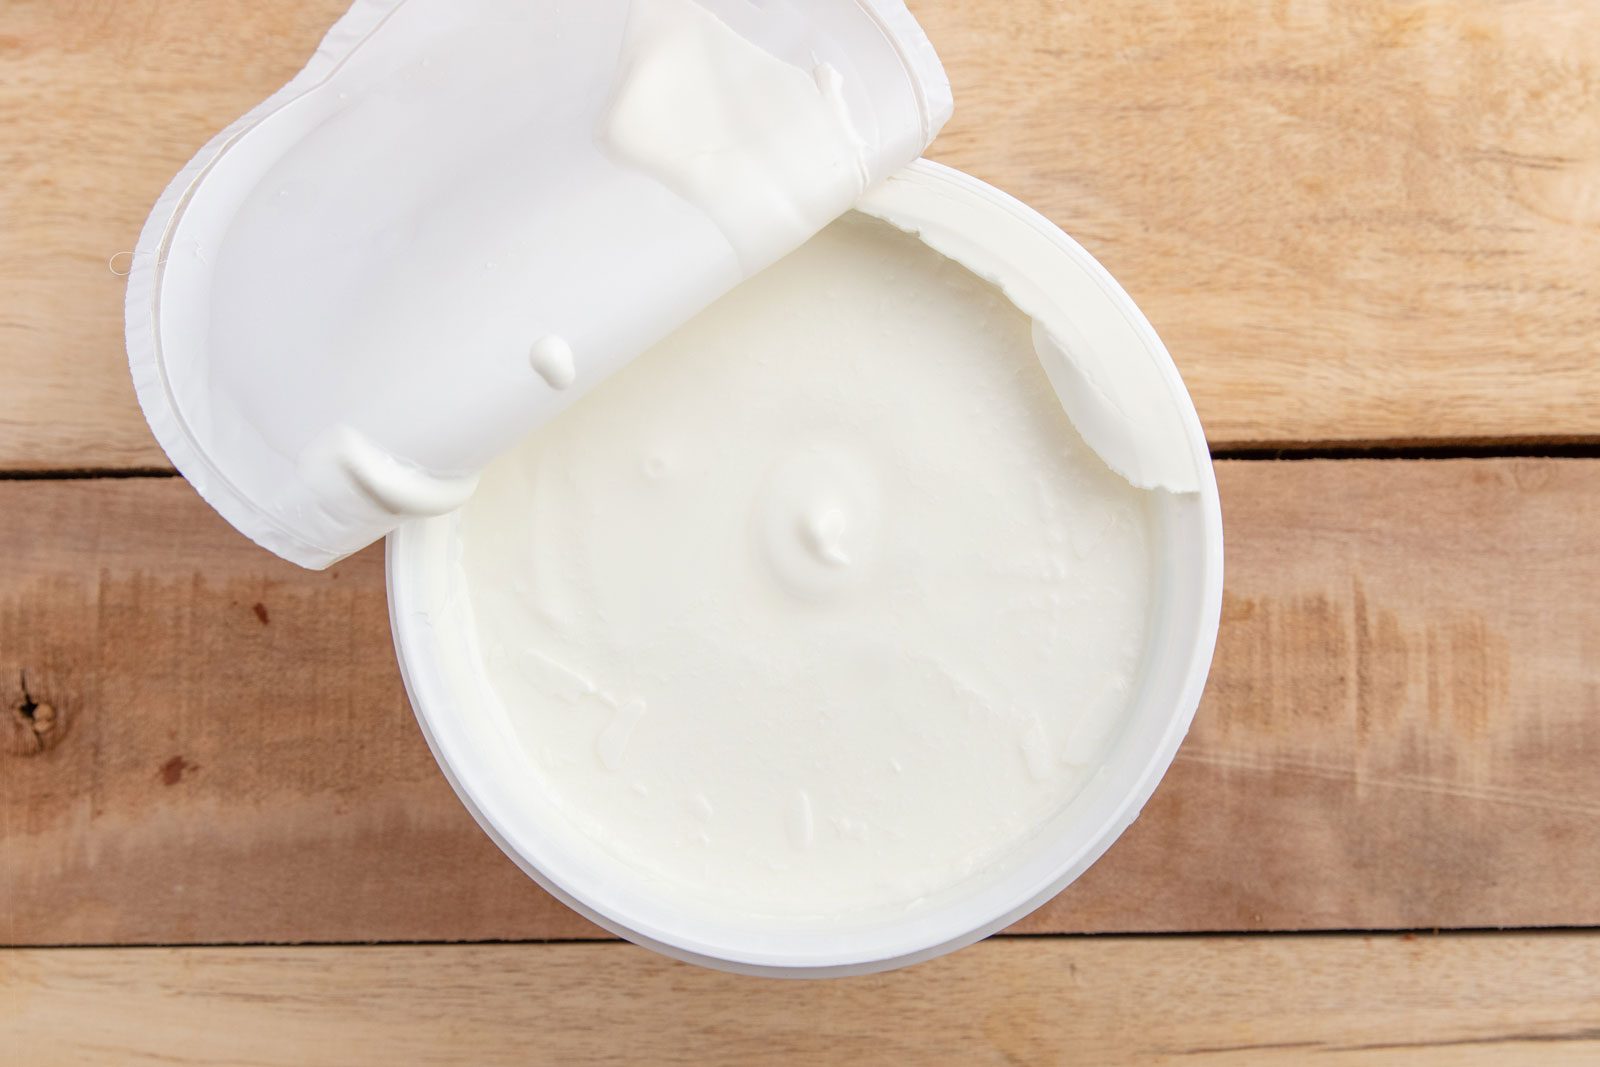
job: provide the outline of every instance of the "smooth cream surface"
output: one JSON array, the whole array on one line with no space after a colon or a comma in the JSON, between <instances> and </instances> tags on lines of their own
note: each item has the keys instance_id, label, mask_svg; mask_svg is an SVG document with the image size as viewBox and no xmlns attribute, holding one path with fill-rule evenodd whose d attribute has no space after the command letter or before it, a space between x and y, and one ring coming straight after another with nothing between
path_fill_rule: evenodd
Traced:
<instances>
[{"instance_id":1,"label":"smooth cream surface","mask_svg":"<svg viewBox=\"0 0 1600 1067\"><path fill-rule=\"evenodd\" d=\"M1001 861L1068 804L1093 772L1129 704L1145 651L1153 540L1148 495L1114 474L1075 432L1035 355L1031 321L992 286L890 225L852 214L734 291L493 465L460 516L461 570L485 670L509 729L526 753L526 789L548 796L582 833L627 865L703 906L749 915L834 916L915 903Z\"/></svg>"}]
</instances>

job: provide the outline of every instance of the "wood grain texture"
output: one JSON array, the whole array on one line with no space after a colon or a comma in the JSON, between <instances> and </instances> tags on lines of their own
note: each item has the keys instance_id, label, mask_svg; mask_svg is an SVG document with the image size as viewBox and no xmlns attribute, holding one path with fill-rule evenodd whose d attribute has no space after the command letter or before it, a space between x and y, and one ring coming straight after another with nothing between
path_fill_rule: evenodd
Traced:
<instances>
[{"instance_id":1,"label":"wood grain texture","mask_svg":"<svg viewBox=\"0 0 1600 1067\"><path fill-rule=\"evenodd\" d=\"M910 0L952 73L958 112L933 154L1015 193L1078 237L1138 300L1174 354L1215 444L1590 437L1600 430L1600 185L1600 6L1580 0L1210 0L1206 3Z\"/></svg>"},{"instance_id":2,"label":"wood grain texture","mask_svg":"<svg viewBox=\"0 0 1600 1067\"><path fill-rule=\"evenodd\" d=\"M818 984L754 980L693 969L617 944L249 949L14 951L0 954L0 1044L27 1065L243 1063L308 1067L323 1064L839 1064L1192 1064L1213 1067L1326 1060L1356 1067L1401 1063L1426 1067L1520 1064L1594 1064L1600 1055L1600 934L1458 935L1432 937L1106 938L998 940L899 973Z\"/></svg>"},{"instance_id":3,"label":"wood grain texture","mask_svg":"<svg viewBox=\"0 0 1600 1067\"><path fill-rule=\"evenodd\" d=\"M1230 462L1219 465L1230 544L1223 630L1210 686L1192 734L1141 820L1085 878L1018 927L1025 931L1223 931L1599 924L1600 757L1600 460ZM379 554L371 550L325 573L305 572L267 556L233 533L179 480L0 483L0 707L9 733L0 754L0 942L15 944L509 939L590 936L597 932L535 888L476 829L434 767L408 711L391 654Z\"/></svg>"},{"instance_id":4,"label":"wood grain texture","mask_svg":"<svg viewBox=\"0 0 1600 1067\"><path fill-rule=\"evenodd\" d=\"M122 340L123 281L108 266L111 256L133 249L145 216L171 177L212 136L288 80L304 63L348 0L186 0L8 0L0 6L0 193L0 431L0 469L150 467L169 465L143 422L134 396Z\"/></svg>"},{"instance_id":5,"label":"wood grain texture","mask_svg":"<svg viewBox=\"0 0 1600 1067\"><path fill-rule=\"evenodd\" d=\"M1032 202L1098 254L1145 308L1172 348L1216 444L1600 437L1600 159L1600 7L1578 0L1388 2L1384 0L1229 0L1175 5L1156 0L1096 4L1025 0L912 0L953 76L959 113L932 153ZM0 13L0 331L0 470L165 465L135 406L121 347L121 281L107 270L108 257L132 247L144 215L172 174L212 135L297 71L347 0L7 0Z\"/></svg>"}]
</instances>

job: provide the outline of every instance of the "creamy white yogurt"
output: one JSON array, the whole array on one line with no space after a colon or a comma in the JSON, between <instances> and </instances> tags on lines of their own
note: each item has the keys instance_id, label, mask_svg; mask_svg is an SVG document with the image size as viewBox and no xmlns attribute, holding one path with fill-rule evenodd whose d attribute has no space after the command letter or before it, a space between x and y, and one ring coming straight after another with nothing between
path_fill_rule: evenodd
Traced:
<instances>
[{"instance_id":1,"label":"creamy white yogurt","mask_svg":"<svg viewBox=\"0 0 1600 1067\"><path fill-rule=\"evenodd\" d=\"M654 883L703 906L745 915L834 916L916 903L998 862L1065 807L1093 772L1128 704L1145 652L1151 590L1151 496L1112 472L1073 429L1035 353L1032 321L988 283L887 223L852 214L726 297L489 468L460 518L460 575L496 708L525 752L525 790L545 795L582 833Z\"/></svg>"}]
</instances>

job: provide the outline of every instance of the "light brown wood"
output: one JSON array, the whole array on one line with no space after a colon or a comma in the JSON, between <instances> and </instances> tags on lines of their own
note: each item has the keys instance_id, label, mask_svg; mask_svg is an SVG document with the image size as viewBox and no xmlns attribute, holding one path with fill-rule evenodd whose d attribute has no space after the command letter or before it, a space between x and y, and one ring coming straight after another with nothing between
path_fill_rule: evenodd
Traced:
<instances>
[{"instance_id":1,"label":"light brown wood","mask_svg":"<svg viewBox=\"0 0 1600 1067\"><path fill-rule=\"evenodd\" d=\"M1290 930L1600 924L1600 841L1592 831L1600 806L1600 555L1600 460L1230 462L1219 465L1229 534L1228 587L1218 661L1194 731L1142 819L1082 881L1022 924L1022 931ZM538 891L477 831L433 765L405 703L390 650L380 557L374 550L318 575L278 562L234 534L179 480L0 483L0 709L7 717L0 755L0 942L14 944L434 940L592 936L596 931Z\"/></svg>"},{"instance_id":2,"label":"light brown wood","mask_svg":"<svg viewBox=\"0 0 1600 1067\"><path fill-rule=\"evenodd\" d=\"M1600 130L1600 7L1578 0L1306 3L1288 0L1170 4L1160 0L1092 4L1007 0L912 0L949 66L960 110L932 153L1034 203L1099 255L1145 308L1174 351L1214 442L1222 446L1281 442L1600 437ZM141 221L167 180L211 135L291 77L347 0L9 0L0 7L0 389L0 469L165 466L134 405L120 340L122 283L106 268L109 257L132 248Z\"/></svg>"},{"instance_id":3,"label":"light brown wood","mask_svg":"<svg viewBox=\"0 0 1600 1067\"><path fill-rule=\"evenodd\" d=\"M959 110L932 153L1019 195L1079 238L1138 300L1174 354L1214 444L1596 436L1600 428L1600 242L1600 6L1580 0L1539 0L1510 6L1487 0L1212 0L1208 3L910 0L949 67Z\"/></svg>"},{"instance_id":4,"label":"light brown wood","mask_svg":"<svg viewBox=\"0 0 1600 1067\"><path fill-rule=\"evenodd\" d=\"M210 137L281 85L301 67L348 0L188 0L176 3L153 0L6 0L0 9L0 269L0 469L146 467L169 465L146 427L135 401L122 342L122 279L111 273L110 258L133 248L145 216L171 177Z\"/></svg>"},{"instance_id":5,"label":"light brown wood","mask_svg":"<svg viewBox=\"0 0 1600 1067\"><path fill-rule=\"evenodd\" d=\"M18 1064L235 1063L313 1067L320 1064L829 1064L1195 1064L1207 1067L1323 1061L1362 1067L1400 1063L1422 1067L1521 1064L1594 1064L1600 1057L1600 933L1397 937L1014 939L992 941L901 973L824 983L777 982L703 972L620 944L355 948L21 951L0 954L0 1042Z\"/></svg>"}]
</instances>

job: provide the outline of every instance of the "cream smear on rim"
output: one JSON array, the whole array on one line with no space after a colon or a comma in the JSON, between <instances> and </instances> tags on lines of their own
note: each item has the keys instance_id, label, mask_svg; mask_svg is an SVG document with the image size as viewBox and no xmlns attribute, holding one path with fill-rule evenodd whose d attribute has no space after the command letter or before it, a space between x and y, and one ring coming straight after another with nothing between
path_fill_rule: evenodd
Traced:
<instances>
[{"instance_id":1,"label":"cream smear on rim","mask_svg":"<svg viewBox=\"0 0 1600 1067\"><path fill-rule=\"evenodd\" d=\"M833 915L914 904L997 863L1062 811L1094 772L1130 701L1145 651L1154 540L1149 496L1107 466L1072 426L1035 351L1035 323L992 284L886 223L855 213L735 290L489 468L460 517L460 577L497 714L525 754L526 788L550 799L583 834L642 875L703 906L753 915Z\"/></svg>"}]
</instances>

